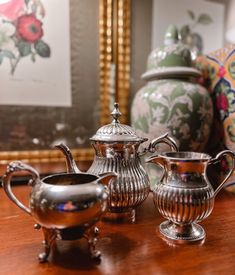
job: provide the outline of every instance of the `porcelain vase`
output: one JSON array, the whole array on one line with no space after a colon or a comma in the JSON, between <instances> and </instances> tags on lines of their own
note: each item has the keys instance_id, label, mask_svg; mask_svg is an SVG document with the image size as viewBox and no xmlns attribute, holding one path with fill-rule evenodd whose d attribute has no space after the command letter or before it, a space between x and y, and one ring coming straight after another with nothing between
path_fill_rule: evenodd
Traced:
<instances>
[{"instance_id":1,"label":"porcelain vase","mask_svg":"<svg viewBox=\"0 0 235 275\"><path fill-rule=\"evenodd\" d=\"M201 75L200 71L193 67L190 50L183 44L179 41L177 29L172 25L167 30L163 47L155 49L150 53L147 64L147 71L142 76L148 83L135 94L131 108L131 123L139 135L149 138L150 140L155 136L168 132L170 136L174 138L178 145L180 151L194 151L203 152L208 141L209 136L213 119L213 106L210 94L197 80ZM151 182L156 181L155 178L160 176L158 171L153 167L147 167ZM169 150L165 146L162 150Z\"/></svg>"}]
</instances>

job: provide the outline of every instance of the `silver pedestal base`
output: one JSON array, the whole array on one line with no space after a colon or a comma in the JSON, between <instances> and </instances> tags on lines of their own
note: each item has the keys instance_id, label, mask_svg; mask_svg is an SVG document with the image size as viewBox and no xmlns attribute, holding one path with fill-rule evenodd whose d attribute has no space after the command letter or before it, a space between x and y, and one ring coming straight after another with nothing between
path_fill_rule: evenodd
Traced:
<instances>
[{"instance_id":1,"label":"silver pedestal base","mask_svg":"<svg viewBox=\"0 0 235 275\"><path fill-rule=\"evenodd\" d=\"M194 223L183 225L176 224L171 221L167 220L160 224L159 228L161 233L162 234L169 239L176 241L183 242L191 242L200 241L204 239L205 237L205 232L203 228L199 225L195 223Z\"/></svg>"}]
</instances>

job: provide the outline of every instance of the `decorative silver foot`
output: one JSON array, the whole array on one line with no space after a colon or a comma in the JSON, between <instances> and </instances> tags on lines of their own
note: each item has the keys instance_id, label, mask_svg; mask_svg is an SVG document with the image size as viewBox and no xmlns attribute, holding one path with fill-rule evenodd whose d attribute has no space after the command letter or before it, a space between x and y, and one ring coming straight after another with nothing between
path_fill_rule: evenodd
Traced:
<instances>
[{"instance_id":1,"label":"decorative silver foot","mask_svg":"<svg viewBox=\"0 0 235 275\"><path fill-rule=\"evenodd\" d=\"M199 225L195 223L186 224L184 225L176 224L171 221L167 220L160 224L159 228L161 233L166 237L169 239L180 242L194 242L203 240L205 237L205 232L203 228Z\"/></svg>"},{"instance_id":2,"label":"decorative silver foot","mask_svg":"<svg viewBox=\"0 0 235 275\"><path fill-rule=\"evenodd\" d=\"M56 239L56 232L52 229L47 229L43 227L42 227L44 235L44 239L43 244L44 248L44 252L40 253L38 256L39 262L41 263L46 262L51 250L51 248L53 245Z\"/></svg>"},{"instance_id":3,"label":"decorative silver foot","mask_svg":"<svg viewBox=\"0 0 235 275\"><path fill-rule=\"evenodd\" d=\"M88 233L84 234L84 238L86 238L88 242L89 248L91 255L92 258L96 259L101 257L101 252L98 250L96 250L96 246L95 248L98 239L97 238L98 234L99 236L99 229L96 227L91 228L89 231L86 232Z\"/></svg>"}]
</instances>

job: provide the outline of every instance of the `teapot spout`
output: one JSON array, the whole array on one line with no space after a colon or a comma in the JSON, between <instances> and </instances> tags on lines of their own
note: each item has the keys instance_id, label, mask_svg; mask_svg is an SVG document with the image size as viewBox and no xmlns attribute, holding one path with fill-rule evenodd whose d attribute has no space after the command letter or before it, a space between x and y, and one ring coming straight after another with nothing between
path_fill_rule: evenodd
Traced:
<instances>
[{"instance_id":1,"label":"teapot spout","mask_svg":"<svg viewBox=\"0 0 235 275\"><path fill-rule=\"evenodd\" d=\"M82 173L77 166L75 160L74 160L70 150L65 144L61 143L61 144L55 146L55 148L57 148L62 152L66 159L67 172L70 173Z\"/></svg>"},{"instance_id":2,"label":"teapot spout","mask_svg":"<svg viewBox=\"0 0 235 275\"><path fill-rule=\"evenodd\" d=\"M97 181L102 184L108 186L111 180L112 179L117 177L117 173L113 172L105 172L107 173L102 173L98 175L99 177Z\"/></svg>"}]
</instances>

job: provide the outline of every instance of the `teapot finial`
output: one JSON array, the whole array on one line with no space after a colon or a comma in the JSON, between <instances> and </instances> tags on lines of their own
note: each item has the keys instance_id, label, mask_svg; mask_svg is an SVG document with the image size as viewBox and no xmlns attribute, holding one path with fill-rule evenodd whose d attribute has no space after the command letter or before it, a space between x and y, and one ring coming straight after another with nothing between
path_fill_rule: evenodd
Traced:
<instances>
[{"instance_id":1,"label":"teapot finial","mask_svg":"<svg viewBox=\"0 0 235 275\"><path fill-rule=\"evenodd\" d=\"M112 123L119 123L119 122L118 118L122 115L120 111L119 110L119 105L116 101L114 104L114 109L111 114L113 116L113 120Z\"/></svg>"}]
</instances>

